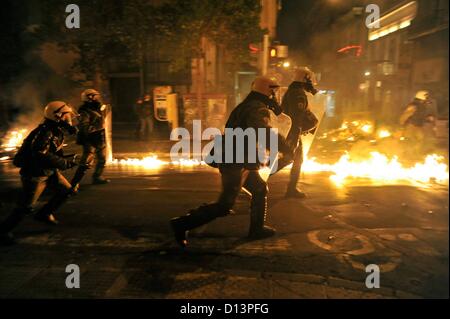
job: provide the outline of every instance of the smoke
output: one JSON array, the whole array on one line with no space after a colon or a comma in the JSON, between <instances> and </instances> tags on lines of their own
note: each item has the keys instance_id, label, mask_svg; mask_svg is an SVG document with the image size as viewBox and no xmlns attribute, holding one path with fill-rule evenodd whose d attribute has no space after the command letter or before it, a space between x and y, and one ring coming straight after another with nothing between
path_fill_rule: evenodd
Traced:
<instances>
[{"instance_id":1,"label":"smoke","mask_svg":"<svg viewBox=\"0 0 450 319\"><path fill-rule=\"evenodd\" d=\"M14 90L14 93L12 97L12 104L19 107L19 114L12 124L9 125L13 128L24 128L29 129L33 126L42 120L43 105L42 107L43 95L42 97L43 92L36 87L34 83L30 82L20 83L20 86Z\"/></svg>"},{"instance_id":2,"label":"smoke","mask_svg":"<svg viewBox=\"0 0 450 319\"><path fill-rule=\"evenodd\" d=\"M51 101L56 100L61 100L74 105L79 102L79 85L68 77L68 70L72 65L71 61L72 57L67 57L67 54L58 52L56 47L51 45L46 44L36 49L31 50L25 55L24 59L27 63L27 68L1 93L1 97L13 109L15 114L10 118L8 125L9 129L26 129L30 130L39 124L43 119L43 112L46 104Z\"/></svg>"}]
</instances>

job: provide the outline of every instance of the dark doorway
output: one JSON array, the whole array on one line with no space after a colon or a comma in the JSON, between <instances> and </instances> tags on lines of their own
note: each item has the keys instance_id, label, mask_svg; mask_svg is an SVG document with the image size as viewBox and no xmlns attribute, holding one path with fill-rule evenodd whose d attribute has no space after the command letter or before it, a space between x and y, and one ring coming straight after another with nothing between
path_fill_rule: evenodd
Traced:
<instances>
[{"instance_id":1,"label":"dark doorway","mask_svg":"<svg viewBox=\"0 0 450 319\"><path fill-rule=\"evenodd\" d=\"M117 124L120 122L133 123L137 121L136 116L134 112L134 105L140 94L140 84L138 77L133 77L121 78L110 78L110 84L113 112L113 123Z\"/></svg>"}]
</instances>

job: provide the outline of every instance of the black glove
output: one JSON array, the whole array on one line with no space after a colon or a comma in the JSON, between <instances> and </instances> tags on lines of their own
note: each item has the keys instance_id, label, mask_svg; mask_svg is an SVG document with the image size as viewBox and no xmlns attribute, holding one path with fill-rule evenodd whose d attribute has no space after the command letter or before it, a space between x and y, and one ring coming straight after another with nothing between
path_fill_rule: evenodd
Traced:
<instances>
[{"instance_id":1,"label":"black glove","mask_svg":"<svg viewBox=\"0 0 450 319\"><path fill-rule=\"evenodd\" d=\"M61 121L60 124L61 127L67 131L70 135L74 135L78 133L78 128L75 126L73 126L68 123L64 121Z\"/></svg>"},{"instance_id":2,"label":"black glove","mask_svg":"<svg viewBox=\"0 0 450 319\"><path fill-rule=\"evenodd\" d=\"M68 133L71 135L75 135L77 134L79 130L78 129L76 126L71 126L67 128Z\"/></svg>"},{"instance_id":3,"label":"black glove","mask_svg":"<svg viewBox=\"0 0 450 319\"><path fill-rule=\"evenodd\" d=\"M276 116L280 116L283 111L282 107L280 105L277 101L278 100L271 98L268 104L269 109L273 111Z\"/></svg>"}]
</instances>

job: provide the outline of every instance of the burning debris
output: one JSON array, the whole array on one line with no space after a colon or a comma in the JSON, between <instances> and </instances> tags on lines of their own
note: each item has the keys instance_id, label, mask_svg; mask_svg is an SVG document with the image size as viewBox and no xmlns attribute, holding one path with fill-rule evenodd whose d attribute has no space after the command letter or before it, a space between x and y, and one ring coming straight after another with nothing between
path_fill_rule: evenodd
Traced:
<instances>
[{"instance_id":1,"label":"burning debris","mask_svg":"<svg viewBox=\"0 0 450 319\"><path fill-rule=\"evenodd\" d=\"M11 130L7 132L3 139L3 141L1 145L2 150L7 152L15 150L20 147L28 132L28 129L18 129L14 130Z\"/></svg>"},{"instance_id":2,"label":"burning debris","mask_svg":"<svg viewBox=\"0 0 450 319\"><path fill-rule=\"evenodd\" d=\"M318 140L326 141L334 143L339 143L356 142L362 140L366 140L372 143L375 143L385 138L394 137L394 134L386 128L382 128L376 129L375 125L372 121L364 120L357 121L344 121L342 125L337 129L331 130L317 137ZM404 137L399 136L400 140L404 140Z\"/></svg>"},{"instance_id":3,"label":"burning debris","mask_svg":"<svg viewBox=\"0 0 450 319\"><path fill-rule=\"evenodd\" d=\"M13 158L17 150L21 145L28 133L28 129L14 129L16 130L11 130L6 133L2 140L0 148L0 162L7 161Z\"/></svg>"}]
</instances>

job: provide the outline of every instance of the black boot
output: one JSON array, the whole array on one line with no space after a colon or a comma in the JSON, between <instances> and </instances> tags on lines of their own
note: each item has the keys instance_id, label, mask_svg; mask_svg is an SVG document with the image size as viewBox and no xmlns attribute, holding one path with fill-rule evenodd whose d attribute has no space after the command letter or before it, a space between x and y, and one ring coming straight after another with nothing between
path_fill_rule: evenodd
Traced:
<instances>
[{"instance_id":1,"label":"black boot","mask_svg":"<svg viewBox=\"0 0 450 319\"><path fill-rule=\"evenodd\" d=\"M297 188L298 180L299 182L300 173L300 169L298 168L293 167L291 171L290 178L290 179L285 197L288 198L293 198L302 199L306 197L306 194Z\"/></svg>"},{"instance_id":2,"label":"black boot","mask_svg":"<svg viewBox=\"0 0 450 319\"><path fill-rule=\"evenodd\" d=\"M265 225L267 213L267 199L264 195L264 199L256 200L252 200L252 203L250 217L250 226L248 236L251 239L262 239L267 238L272 236L276 233L275 229L267 225Z\"/></svg>"},{"instance_id":3,"label":"black boot","mask_svg":"<svg viewBox=\"0 0 450 319\"><path fill-rule=\"evenodd\" d=\"M26 214L26 212L22 211L19 209L15 209L7 218L7 219L0 224L0 244L3 245L11 245L15 243L14 237L13 236L11 232L20 222Z\"/></svg>"},{"instance_id":4,"label":"black boot","mask_svg":"<svg viewBox=\"0 0 450 319\"><path fill-rule=\"evenodd\" d=\"M59 192L51 198L49 202L48 202L35 214L34 219L37 221L42 222L49 225L54 226L59 224L59 221L55 218L54 213L68 198L72 193L67 190Z\"/></svg>"},{"instance_id":5,"label":"black boot","mask_svg":"<svg viewBox=\"0 0 450 319\"><path fill-rule=\"evenodd\" d=\"M301 170L303 161L303 153L301 140L295 152L294 158L294 162L290 172L290 178L286 194L286 198L294 198L301 199L306 197L306 194L297 188L297 185L301 174Z\"/></svg>"},{"instance_id":6,"label":"black boot","mask_svg":"<svg viewBox=\"0 0 450 319\"><path fill-rule=\"evenodd\" d=\"M95 171L92 178L92 183L95 185L99 185L111 183L109 182L111 181L100 176L103 174L104 168L105 167L96 167Z\"/></svg>"},{"instance_id":7,"label":"black boot","mask_svg":"<svg viewBox=\"0 0 450 319\"><path fill-rule=\"evenodd\" d=\"M111 182L109 181L111 180L100 177L93 177L92 184L97 185L107 184Z\"/></svg>"},{"instance_id":8,"label":"black boot","mask_svg":"<svg viewBox=\"0 0 450 319\"><path fill-rule=\"evenodd\" d=\"M194 210L191 210L187 215L179 217L173 218L171 221L171 226L173 230L177 243L183 248L188 245L187 235L188 237L188 231L201 226L210 222L219 217L225 216L229 212L222 211L217 204L211 204L209 205L204 205Z\"/></svg>"},{"instance_id":9,"label":"black boot","mask_svg":"<svg viewBox=\"0 0 450 319\"><path fill-rule=\"evenodd\" d=\"M52 213L40 213L38 212L34 217L35 220L51 226L55 226L59 224L59 222L54 216Z\"/></svg>"},{"instance_id":10,"label":"black boot","mask_svg":"<svg viewBox=\"0 0 450 319\"><path fill-rule=\"evenodd\" d=\"M80 165L77 169L74 176L71 181L72 189L72 190L74 194L78 193L79 187L80 187L80 183L86 173L87 169L88 169L86 166L82 165Z\"/></svg>"},{"instance_id":11,"label":"black boot","mask_svg":"<svg viewBox=\"0 0 450 319\"><path fill-rule=\"evenodd\" d=\"M287 198L293 198L302 199L307 197L307 195L303 192L297 188L288 188L288 189L285 196Z\"/></svg>"}]
</instances>

